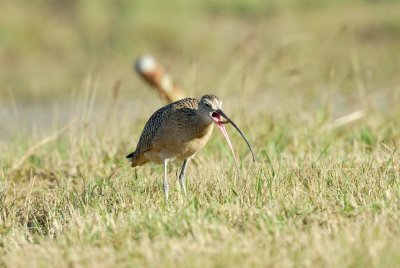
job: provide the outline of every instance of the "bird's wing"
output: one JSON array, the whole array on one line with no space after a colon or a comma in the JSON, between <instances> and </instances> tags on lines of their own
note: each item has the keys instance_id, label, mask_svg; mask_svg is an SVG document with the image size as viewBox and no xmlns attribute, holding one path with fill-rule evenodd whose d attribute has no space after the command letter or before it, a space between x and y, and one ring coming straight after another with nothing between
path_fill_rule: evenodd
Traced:
<instances>
[{"instance_id":1,"label":"bird's wing","mask_svg":"<svg viewBox=\"0 0 400 268\"><path fill-rule=\"evenodd\" d=\"M169 105L168 105L161 108L154 113L153 114L149 119L146 124L142 132L137 146L136 151L139 155L151 149L154 138L161 126L163 121L167 116L168 112L170 109Z\"/></svg>"},{"instance_id":2,"label":"bird's wing","mask_svg":"<svg viewBox=\"0 0 400 268\"><path fill-rule=\"evenodd\" d=\"M177 113L193 113L193 109L186 109L189 108L197 108L197 99L186 98L170 104L163 107L158 110L150 117L145 126L140 137L136 151L139 155L151 149L155 137L163 124L167 124L171 117L172 116L176 116Z\"/></svg>"}]
</instances>

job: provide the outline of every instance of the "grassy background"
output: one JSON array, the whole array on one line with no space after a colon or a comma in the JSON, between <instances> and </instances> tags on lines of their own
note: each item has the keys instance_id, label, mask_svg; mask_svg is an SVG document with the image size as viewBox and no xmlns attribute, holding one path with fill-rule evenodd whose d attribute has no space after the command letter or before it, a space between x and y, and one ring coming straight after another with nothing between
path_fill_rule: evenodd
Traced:
<instances>
[{"instance_id":1,"label":"grassy background","mask_svg":"<svg viewBox=\"0 0 400 268\"><path fill-rule=\"evenodd\" d=\"M0 264L8 267L45 266L161 266L170 267L317 266L328 267L349 266L382 267L396 266L400 260L400 186L398 146L400 142L400 75L400 4L396 1L235 1L115 1L111 3L92 1L55 1L41 0L33 4L22 1L1 1L0 6L0 142ZM252 166L244 141L230 129L232 139L241 162L240 175L236 174L228 149L218 132L188 168L188 198L183 198L175 181L180 163L172 166L169 174L171 186L171 210L165 209L161 187L162 167L150 164L133 171L123 157L134 149L144 123L162 103L132 71L132 62L138 55L151 53L164 64L189 95L199 97L205 93L214 93L224 101L224 110L245 132L256 150L258 162ZM357 120L343 121L343 117L355 112L362 117Z\"/></svg>"}]
</instances>

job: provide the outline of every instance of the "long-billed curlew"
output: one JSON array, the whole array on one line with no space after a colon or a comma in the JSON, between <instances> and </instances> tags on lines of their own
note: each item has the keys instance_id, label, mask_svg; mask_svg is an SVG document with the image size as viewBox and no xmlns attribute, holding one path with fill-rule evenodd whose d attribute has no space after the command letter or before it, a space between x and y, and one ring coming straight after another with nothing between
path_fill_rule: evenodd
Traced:
<instances>
[{"instance_id":1,"label":"long-billed curlew","mask_svg":"<svg viewBox=\"0 0 400 268\"><path fill-rule=\"evenodd\" d=\"M169 187L167 179L167 165L168 161L174 159L183 160L182 168L179 177L179 181L183 192L186 196L185 177L185 173L188 161L192 157L205 145L211 135L214 123L218 126L227 141L230 148L233 154L233 149L224 125L226 123L230 123L236 128L247 144L255 161L254 154L248 141L236 124L225 115L221 109L222 103L219 98L214 95L204 95L200 100L192 98L186 98L167 105L159 109L150 117L143 130L135 151L127 156L131 161L131 167L144 165L149 162L164 164L163 188L166 202L168 202L168 193ZM227 119L224 122L223 118Z\"/></svg>"}]
</instances>

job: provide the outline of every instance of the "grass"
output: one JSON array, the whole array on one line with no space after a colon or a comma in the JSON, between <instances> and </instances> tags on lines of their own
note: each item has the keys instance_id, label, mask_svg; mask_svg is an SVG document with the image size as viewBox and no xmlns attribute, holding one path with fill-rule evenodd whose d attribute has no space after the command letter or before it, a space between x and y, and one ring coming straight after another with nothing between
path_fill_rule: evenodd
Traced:
<instances>
[{"instance_id":1,"label":"grass","mask_svg":"<svg viewBox=\"0 0 400 268\"><path fill-rule=\"evenodd\" d=\"M398 147L400 143L399 62L400 25L398 19L399 4L395 1L327 1L317 5L312 1L273 1L264 6L262 1L198 2L190 6L177 0L164 7L152 2L121 3L112 7L87 1L50 4L46 1L29 7L18 1L0 4L9 17L0 16L2 33L0 41L6 52L0 58L9 68L1 71L0 112L0 263L6 267L80 266L244 267L258 266L289 267L394 267L400 262L400 172ZM173 75L189 94L197 97L209 92L220 96L224 103L224 110L242 129L253 145L259 160L253 165L245 144L232 128L228 129L240 161L241 171L236 175L232 156L217 130L205 148L188 167L188 197L182 197L177 179L181 162L170 166L170 210L164 206L161 182L162 166L149 165L133 170L123 157L133 150L145 122L153 111L163 104L131 72L131 62L136 55L150 52L168 65ZM42 23L41 16L47 16L49 23ZM118 80L122 86L115 91Z\"/></svg>"}]
</instances>

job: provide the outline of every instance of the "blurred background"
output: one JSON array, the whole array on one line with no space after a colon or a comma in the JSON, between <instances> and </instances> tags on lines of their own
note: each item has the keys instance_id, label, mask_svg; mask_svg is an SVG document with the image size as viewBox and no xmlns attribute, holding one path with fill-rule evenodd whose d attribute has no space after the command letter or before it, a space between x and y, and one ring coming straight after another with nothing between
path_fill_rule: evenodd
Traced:
<instances>
[{"instance_id":1,"label":"blurred background","mask_svg":"<svg viewBox=\"0 0 400 268\"><path fill-rule=\"evenodd\" d=\"M400 1L390 0L269 0L256 0L186 1L182 0L150 1L39 0L32 3L31 1L0 1L0 139L7 140L23 134L27 136L58 128L67 122L77 107L90 106L92 121L109 113L106 107L112 98L119 98L120 118L146 120L151 112L163 104L132 69L133 60L142 55L151 54L164 65L188 96L200 97L203 93L214 93L222 98L228 114L242 113L257 116L299 116L299 112L312 118L316 111L326 110L329 117L334 118L358 110L371 110L393 115L393 108L399 98L400 68Z\"/></svg>"},{"instance_id":2,"label":"blurred background","mask_svg":"<svg viewBox=\"0 0 400 268\"><path fill-rule=\"evenodd\" d=\"M58 262L60 267L148 266L153 267L255 267L397 267L400 260L399 189L400 101L400 0L122 0L106 1L84 0L0 0L0 267L46 267ZM231 126L227 126L240 167L236 172L232 155L221 134L216 131L201 153L188 165L188 198L180 193L177 178L181 163L175 160L170 166L171 208L166 214L161 188L162 165L147 165L133 170L124 157L134 150L144 125L152 113L166 103L133 71L133 64L139 56L151 54L170 74L187 96L199 97L208 92L223 99L223 110L245 133L257 156L257 163L253 164L247 146Z\"/></svg>"}]
</instances>

